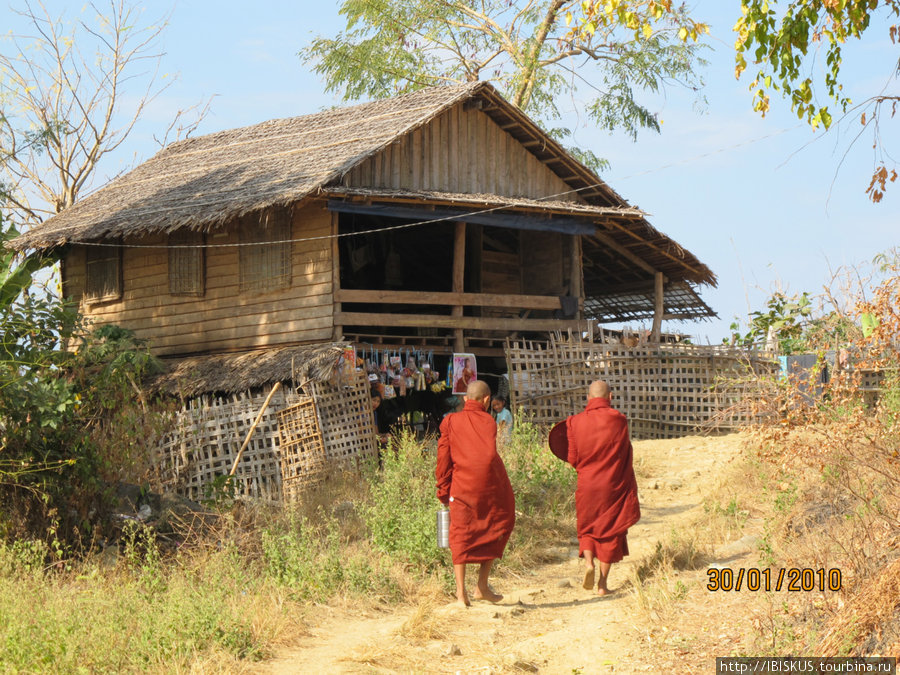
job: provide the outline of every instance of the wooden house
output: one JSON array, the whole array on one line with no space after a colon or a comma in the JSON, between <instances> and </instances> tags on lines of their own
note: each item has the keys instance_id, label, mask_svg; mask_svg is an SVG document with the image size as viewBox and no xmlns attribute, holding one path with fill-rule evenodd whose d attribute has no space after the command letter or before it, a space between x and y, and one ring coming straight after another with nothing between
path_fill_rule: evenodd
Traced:
<instances>
[{"instance_id":1,"label":"wooden house","mask_svg":"<svg viewBox=\"0 0 900 675\"><path fill-rule=\"evenodd\" d=\"M697 293L698 285L715 284L715 275L691 253L652 227L641 211L626 202L486 82L429 89L393 98L220 132L171 144L152 158L14 241L18 250L56 249L61 257L64 294L76 299L87 318L130 328L160 356L172 358L289 347L343 339L385 346L413 345L439 354L460 351L499 357L505 337L583 328L586 321L629 321L653 318L655 332L665 318L689 319L713 315Z\"/></svg>"}]
</instances>

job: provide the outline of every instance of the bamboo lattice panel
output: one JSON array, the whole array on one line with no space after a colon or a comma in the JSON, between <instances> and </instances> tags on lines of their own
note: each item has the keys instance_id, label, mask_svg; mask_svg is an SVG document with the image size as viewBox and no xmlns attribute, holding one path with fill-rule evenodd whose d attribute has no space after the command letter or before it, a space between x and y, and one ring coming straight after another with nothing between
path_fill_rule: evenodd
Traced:
<instances>
[{"instance_id":1,"label":"bamboo lattice panel","mask_svg":"<svg viewBox=\"0 0 900 675\"><path fill-rule=\"evenodd\" d=\"M280 449L283 499L287 501L295 501L304 490L318 483L324 478L327 465L325 448L317 416L315 401L312 397L303 396L299 402L278 412L280 435Z\"/></svg>"},{"instance_id":2,"label":"bamboo lattice panel","mask_svg":"<svg viewBox=\"0 0 900 675\"><path fill-rule=\"evenodd\" d=\"M536 424L550 425L584 409L589 384L596 379L607 380L613 391L612 405L628 416L631 433L634 438L673 438L696 432L701 425L716 423L717 428L735 428L751 420L742 418L746 413L740 411L724 420L718 418L715 414L740 401L743 391L738 381L750 372L774 371L778 364L760 354L736 348L665 343L631 348L623 345L593 343L570 337L542 342L517 341L507 344L507 360L515 404L532 415Z\"/></svg>"},{"instance_id":3,"label":"bamboo lattice panel","mask_svg":"<svg viewBox=\"0 0 900 675\"><path fill-rule=\"evenodd\" d=\"M189 400L177 416L175 427L164 439L160 448L160 468L165 484L181 495L194 500L205 499L207 487L219 476L227 475L241 446L269 391L262 391L255 394L242 393L225 397L203 396ZM281 498L281 467L277 451L279 436L277 410L294 399L280 390L272 399L241 458L234 477L235 496L278 502Z\"/></svg>"},{"instance_id":4,"label":"bamboo lattice panel","mask_svg":"<svg viewBox=\"0 0 900 675\"><path fill-rule=\"evenodd\" d=\"M354 467L362 460L377 455L376 434L368 381L365 374L354 370L338 376L331 381L307 383L304 388L315 400L328 466L343 469Z\"/></svg>"}]
</instances>

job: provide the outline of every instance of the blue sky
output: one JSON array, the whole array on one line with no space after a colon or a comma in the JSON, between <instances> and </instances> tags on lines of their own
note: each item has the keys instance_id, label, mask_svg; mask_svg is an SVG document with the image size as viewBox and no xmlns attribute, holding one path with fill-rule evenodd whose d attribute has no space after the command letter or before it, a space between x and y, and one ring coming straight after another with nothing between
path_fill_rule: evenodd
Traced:
<instances>
[{"instance_id":1,"label":"blue sky","mask_svg":"<svg viewBox=\"0 0 900 675\"><path fill-rule=\"evenodd\" d=\"M653 107L662 121L662 133L644 132L635 144L623 134L613 135L582 125L576 129L576 141L612 163L602 177L624 198L650 213L650 222L706 262L719 279L718 288L703 288L701 294L721 317L709 323L673 323L667 327L697 336L701 341L720 342L735 315L745 320L749 311L761 308L773 290L819 293L837 267L868 263L876 254L898 245L900 186L897 182L878 206L870 203L865 193L874 160L870 137L863 138L847 151L850 136L860 127L855 120L826 134L813 132L799 122L782 100L773 100L773 111L764 120L752 111L746 79L735 81L732 27L740 12L738 0L702 0L692 3L694 17L712 24L712 40L705 72L707 105L698 112L693 95L672 88L656 98ZM275 118L306 114L339 102L324 92L324 85L296 55L314 34L331 35L343 26L334 3L302 1L211 2L204 0L179 0L173 7L168 28L161 39L163 72L178 75L178 81L153 103L124 151L105 167L100 180L159 150L151 137L164 131L174 111L214 95L209 113L196 133L209 133ZM852 98L858 101L886 86L896 95L900 86L893 76L900 50L887 39L886 21L876 21L865 40L846 48L843 81ZM900 149L900 120L885 120L884 139L888 149ZM48 8L67 8L68 15L77 15L81 5L54 0ZM156 2L146 13L155 17L166 6Z\"/></svg>"}]
</instances>

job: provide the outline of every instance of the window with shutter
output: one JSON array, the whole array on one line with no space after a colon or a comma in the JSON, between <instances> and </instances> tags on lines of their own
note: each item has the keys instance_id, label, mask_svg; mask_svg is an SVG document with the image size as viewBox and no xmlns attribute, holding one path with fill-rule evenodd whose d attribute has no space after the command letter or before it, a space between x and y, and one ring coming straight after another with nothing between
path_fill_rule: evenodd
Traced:
<instances>
[{"instance_id":1,"label":"window with shutter","mask_svg":"<svg viewBox=\"0 0 900 675\"><path fill-rule=\"evenodd\" d=\"M251 217L243 219L240 230L239 268L240 268L240 292L261 292L289 288L291 280L291 210L283 208L274 208L261 213L259 218Z\"/></svg>"},{"instance_id":2,"label":"window with shutter","mask_svg":"<svg viewBox=\"0 0 900 675\"><path fill-rule=\"evenodd\" d=\"M203 296L205 292L205 251L204 246L205 241L203 233L187 230L180 230L170 234L168 238L169 291L171 295L198 296Z\"/></svg>"},{"instance_id":3,"label":"window with shutter","mask_svg":"<svg viewBox=\"0 0 900 675\"><path fill-rule=\"evenodd\" d=\"M92 245L86 247L86 268L85 299L89 302L99 302L116 300L122 297L121 245Z\"/></svg>"}]
</instances>

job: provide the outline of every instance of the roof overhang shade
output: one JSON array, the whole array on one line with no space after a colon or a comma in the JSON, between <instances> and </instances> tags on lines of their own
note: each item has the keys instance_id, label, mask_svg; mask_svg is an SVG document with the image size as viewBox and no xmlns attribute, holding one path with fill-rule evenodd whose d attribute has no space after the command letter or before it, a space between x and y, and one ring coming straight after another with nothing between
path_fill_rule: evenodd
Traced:
<instances>
[{"instance_id":1,"label":"roof overhang shade","mask_svg":"<svg viewBox=\"0 0 900 675\"><path fill-rule=\"evenodd\" d=\"M569 217L552 217L535 214L505 213L492 209L476 211L467 211L458 209L438 208L434 209L396 204L370 204L350 202L332 199L328 201L328 208L335 212L380 216L410 220L431 221L459 221L481 225L525 230L548 231L572 235L593 235L597 228L591 222Z\"/></svg>"},{"instance_id":2,"label":"roof overhang shade","mask_svg":"<svg viewBox=\"0 0 900 675\"><path fill-rule=\"evenodd\" d=\"M654 316L655 299L652 284L643 289L635 288L627 291L621 290L608 294L588 295L585 299L585 315L602 323L603 322L650 319ZM699 296L687 282L669 284L664 288L663 295L664 318L668 320L686 320L718 316Z\"/></svg>"}]
</instances>

